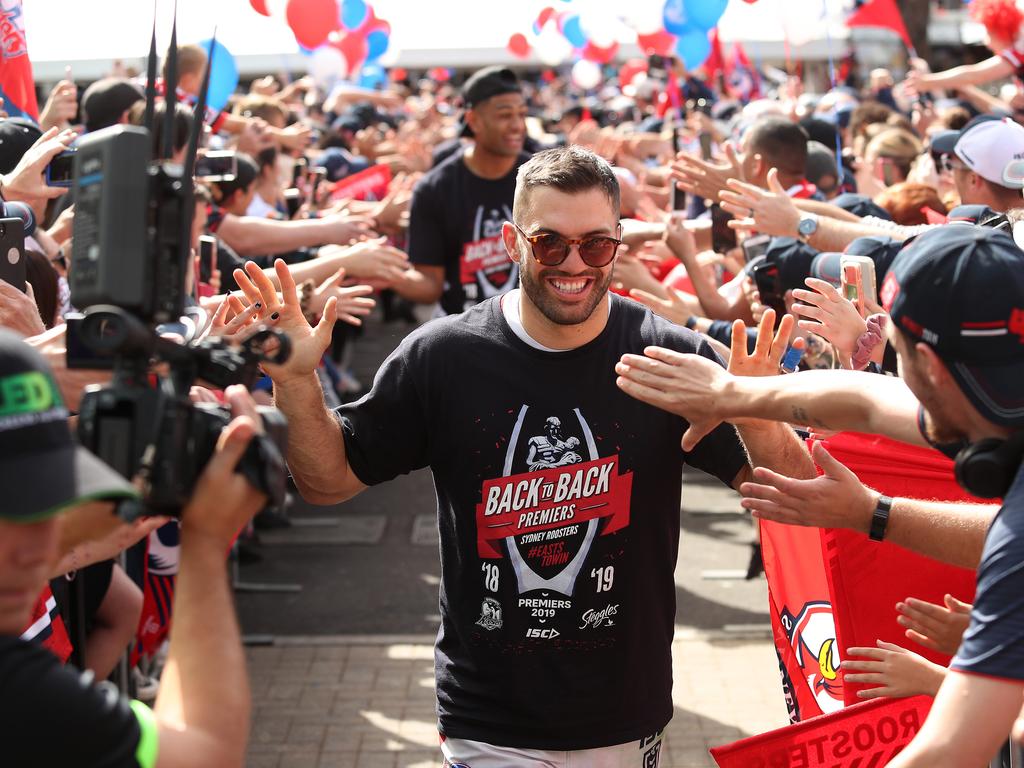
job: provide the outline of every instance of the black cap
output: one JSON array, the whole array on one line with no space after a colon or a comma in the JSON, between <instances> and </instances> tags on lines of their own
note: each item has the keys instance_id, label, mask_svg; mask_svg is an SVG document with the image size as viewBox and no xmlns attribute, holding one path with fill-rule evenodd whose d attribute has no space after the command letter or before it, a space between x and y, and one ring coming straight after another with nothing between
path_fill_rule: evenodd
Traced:
<instances>
[{"instance_id":1,"label":"black cap","mask_svg":"<svg viewBox=\"0 0 1024 768\"><path fill-rule=\"evenodd\" d=\"M886 220L892 220L890 213L877 204L868 196L849 192L838 195L829 202L859 217L871 215Z\"/></svg>"},{"instance_id":2,"label":"black cap","mask_svg":"<svg viewBox=\"0 0 1024 768\"><path fill-rule=\"evenodd\" d=\"M780 284L783 290L788 290L805 287L805 278L812 275L812 263L819 254L818 250L796 238L786 237L773 237L765 253L766 261L776 263L779 268L779 276Z\"/></svg>"},{"instance_id":3,"label":"black cap","mask_svg":"<svg viewBox=\"0 0 1024 768\"><path fill-rule=\"evenodd\" d=\"M998 212L986 205L980 204L962 204L949 211L947 219L950 224L954 222L976 224L982 226L995 227L1009 223L1005 213Z\"/></svg>"},{"instance_id":4,"label":"black cap","mask_svg":"<svg viewBox=\"0 0 1024 768\"><path fill-rule=\"evenodd\" d=\"M928 344L947 364L954 379L977 410L992 423L1016 427L1024 426L1024 295L1024 254L1009 235L999 230L960 223L953 223L924 232L898 254L882 285L880 296L895 325L915 340Z\"/></svg>"},{"instance_id":5,"label":"black cap","mask_svg":"<svg viewBox=\"0 0 1024 768\"><path fill-rule=\"evenodd\" d=\"M40 137L42 133L35 123L23 118L14 118L0 119L0 173L10 173L29 149Z\"/></svg>"},{"instance_id":6,"label":"black cap","mask_svg":"<svg viewBox=\"0 0 1024 768\"><path fill-rule=\"evenodd\" d=\"M26 523L48 518L75 504L92 500L136 498L138 494L130 483L84 448L73 443L67 420L68 414L50 369L40 354L10 331L0 328L0 485L4 490L4 498L0 508L0 517L13 522Z\"/></svg>"},{"instance_id":7,"label":"black cap","mask_svg":"<svg viewBox=\"0 0 1024 768\"><path fill-rule=\"evenodd\" d=\"M461 92L465 108L470 109L495 96L510 93L521 93L521 86L515 73L507 67L495 66L489 66L475 72L468 78L462 87Z\"/></svg>"},{"instance_id":8,"label":"black cap","mask_svg":"<svg viewBox=\"0 0 1024 768\"><path fill-rule=\"evenodd\" d=\"M83 123L87 132L99 130L119 123L124 112L137 102L145 99L145 95L139 87L127 79L110 77L95 81L84 92L81 103Z\"/></svg>"}]
</instances>

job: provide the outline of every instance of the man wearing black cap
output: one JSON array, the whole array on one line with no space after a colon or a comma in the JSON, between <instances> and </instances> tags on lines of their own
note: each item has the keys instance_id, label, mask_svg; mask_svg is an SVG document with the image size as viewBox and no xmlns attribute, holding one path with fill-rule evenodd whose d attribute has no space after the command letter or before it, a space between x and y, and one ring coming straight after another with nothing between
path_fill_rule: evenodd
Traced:
<instances>
[{"instance_id":1,"label":"man wearing black cap","mask_svg":"<svg viewBox=\"0 0 1024 768\"><path fill-rule=\"evenodd\" d=\"M109 126L129 123L128 112L136 102L145 100L145 95L139 87L127 79L110 77L95 81L85 91L82 98L82 116L86 132L93 132Z\"/></svg>"},{"instance_id":2,"label":"man wearing black cap","mask_svg":"<svg viewBox=\"0 0 1024 768\"><path fill-rule=\"evenodd\" d=\"M524 152L526 106L517 76L508 68L488 67L473 74L463 86L466 129L472 132L473 142L430 171L415 187L410 210L408 254L414 267L413 277L394 287L409 300L427 304L439 301L441 314L457 314L488 298L505 292L516 285L517 266L509 260L501 240L501 225L511 218L517 168L529 158Z\"/></svg>"},{"instance_id":3,"label":"man wearing black cap","mask_svg":"<svg viewBox=\"0 0 1024 768\"><path fill-rule=\"evenodd\" d=\"M977 591L970 624L920 735L890 766L982 765L998 751L1022 705L1024 681L1024 387L1024 254L1005 232L965 224L952 224L925 232L896 256L879 292L890 317L889 336L899 355L902 379L845 371L814 371L781 377L737 378L706 365L693 355L679 355L659 372L625 376L622 388L648 402L692 419L684 445L693 444L719 421L751 417L781 420L828 430L851 429L884 434L909 443L931 446L955 458L959 484L977 496L1004 499L1000 507L891 499L861 485L854 475L817 444L813 454L826 475L811 481L794 480L763 469L755 472L756 483L745 484L743 505L762 518L792 524L850 528L960 566L978 567Z\"/></svg>"},{"instance_id":4,"label":"man wearing black cap","mask_svg":"<svg viewBox=\"0 0 1024 768\"><path fill-rule=\"evenodd\" d=\"M180 765L217 767L243 764L250 702L243 654L232 607L224 555L237 532L265 500L235 468L255 430L255 405L242 387L227 390L236 418L223 432L217 449L181 519L182 547L169 656L155 710L121 697L106 684L94 685L90 674L77 674L39 644L21 639L37 597L55 573L59 558L77 544L104 538L121 524L113 504L137 494L130 484L71 439L65 408L49 368L38 354L8 331L0 330L0 475L5 500L0 506L0 725L4 765L119 766L141 768Z\"/></svg>"}]
</instances>

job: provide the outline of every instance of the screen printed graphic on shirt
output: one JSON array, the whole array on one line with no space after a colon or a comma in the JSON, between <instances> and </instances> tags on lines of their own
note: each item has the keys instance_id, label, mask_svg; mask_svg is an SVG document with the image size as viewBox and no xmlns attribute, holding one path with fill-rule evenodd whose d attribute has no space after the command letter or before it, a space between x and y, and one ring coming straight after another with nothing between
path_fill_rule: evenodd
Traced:
<instances>
[{"instance_id":1,"label":"screen printed graphic on shirt","mask_svg":"<svg viewBox=\"0 0 1024 768\"><path fill-rule=\"evenodd\" d=\"M478 205L473 222L472 239L464 243L459 263L460 280L465 296L465 305L467 309L481 300L503 293L515 285L518 273L516 263L511 261L504 246L501 234L503 222L513 220L509 206L501 206L501 210L489 206Z\"/></svg>"},{"instance_id":2,"label":"screen printed graphic on shirt","mask_svg":"<svg viewBox=\"0 0 1024 768\"><path fill-rule=\"evenodd\" d=\"M595 539L621 530L629 525L632 472L621 473L618 455L601 457L592 430L578 407L558 416L522 405L506 448L504 476L484 481L476 510L478 555L482 558L486 587L497 593L498 565L489 561L508 559L516 579L516 608L543 626L571 609L578 579L586 570ZM575 630L614 626L619 605L608 601L573 619ZM492 630L501 628L505 610L493 595L485 598L477 625ZM614 576L613 564L590 569L598 592L611 592ZM562 634L557 629L534 626L527 629L527 637L554 638Z\"/></svg>"}]
</instances>

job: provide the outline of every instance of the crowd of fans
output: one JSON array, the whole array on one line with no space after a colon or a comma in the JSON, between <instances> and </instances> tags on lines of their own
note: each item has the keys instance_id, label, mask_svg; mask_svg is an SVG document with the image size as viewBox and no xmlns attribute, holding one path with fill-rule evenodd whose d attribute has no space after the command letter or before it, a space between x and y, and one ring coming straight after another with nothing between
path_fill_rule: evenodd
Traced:
<instances>
[{"instance_id":1,"label":"crowd of fans","mask_svg":"<svg viewBox=\"0 0 1024 768\"><path fill-rule=\"evenodd\" d=\"M991 29L995 62L933 75L917 60L903 82L878 69L863 86L839 83L824 93L807 93L794 77L761 98L734 100L722 85L679 70L665 83L605 84L595 96L582 98L568 80L489 67L461 83L409 78L376 92L342 85L323 93L311 79L259 78L220 112L208 111L203 153L233 152L231 173L197 174L189 291L206 316L206 335L233 337L295 306L326 349L315 369L328 408L356 401L369 389L351 372L363 321L379 304L385 321L416 323L464 311L529 279L508 256L505 222L515 220L516 173L534 153L564 144L585 148L608 163L618 184L621 220L610 290L704 337L734 373L702 357L624 359L617 369L623 391L688 419L687 451L722 420L780 420L800 429L874 431L955 454L963 444L998 438L1007 481L996 488L1005 505L937 509L905 500L882 502L820 449L813 457L835 485L822 492L762 469L743 490L745 504L761 517L799 524L856 528L939 558L979 568L978 605L907 602L904 612L910 640L957 653L950 673L903 647L867 649L844 666L888 695L940 694L925 733L900 759L900 765L981 765L1004 742L1024 696L1024 624L1020 490L1024 316L1024 199L1024 126L1017 122L1023 91L1003 89L997 97L976 85L1012 74L1015 35ZM228 595L208 588L224 578L222 555L262 501L231 469L255 428L254 403L271 404L277 380L267 376L251 393L196 387L195 398L230 403L237 415L184 517L174 625L161 681L135 672L136 693L156 699L155 719L92 690L92 710L79 678L62 681L17 635L67 659L72 647L57 643L57 621L73 579L85 579L85 647L74 650L97 680L107 679L137 635L143 602L140 574L128 574L110 558L173 522L151 518L118 527L101 500L134 494L110 477L91 489L31 492L0 516L0 607L18 602L4 617L0 669L27 692L40 679L67 691L93 741L73 745L76 762L113 744L143 745L159 729L164 744L220 766L241 763L247 695L226 708L223 690L246 691ZM0 375L40 371L56 384L51 404L60 425L78 408L84 386L106 382L104 372L67 368L67 316L74 312L67 277L74 269L75 207L65 189L46 186L43 170L83 134L144 121L145 81L114 75L80 88L67 80L53 87L38 123L0 119L0 196L31 206L36 226L26 239L27 290L0 283ZM201 48L180 47L173 141L176 160L183 158L206 59ZM761 353L760 337L781 331L786 376L753 379L729 361ZM28 540L26 522L69 507L75 536ZM0 442L18 451L16 430L6 384L0 401ZM32 706L3 694L0 712L30 733ZM42 461L57 449L74 455L69 437L52 435L28 447ZM285 510L263 510L254 526L289 525ZM27 477L4 457L5 487L23 486ZM857 283L844 277L843 256L861 257ZM556 233L526 233L536 254ZM313 502L330 497L298 483ZM156 134L168 102L159 101Z\"/></svg>"}]
</instances>

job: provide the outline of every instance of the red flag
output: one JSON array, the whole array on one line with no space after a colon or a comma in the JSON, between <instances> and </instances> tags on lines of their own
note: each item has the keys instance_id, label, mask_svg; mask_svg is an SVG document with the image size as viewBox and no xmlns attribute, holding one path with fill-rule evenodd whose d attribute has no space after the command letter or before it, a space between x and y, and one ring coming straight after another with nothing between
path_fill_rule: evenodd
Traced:
<instances>
[{"instance_id":1,"label":"red flag","mask_svg":"<svg viewBox=\"0 0 1024 768\"><path fill-rule=\"evenodd\" d=\"M868 0L847 18L846 25L851 28L856 27L878 27L887 28L897 33L909 49L913 50L913 46L902 16L898 8L895 0Z\"/></svg>"},{"instance_id":2,"label":"red flag","mask_svg":"<svg viewBox=\"0 0 1024 768\"><path fill-rule=\"evenodd\" d=\"M383 164L377 164L343 178L334 184L329 198L333 201L347 198L361 200L380 200L385 197L392 178L390 166Z\"/></svg>"},{"instance_id":3,"label":"red flag","mask_svg":"<svg viewBox=\"0 0 1024 768\"><path fill-rule=\"evenodd\" d=\"M59 610L49 584L48 583L38 597L33 610L29 625L20 636L22 640L37 642L52 652L64 664L70 656L72 651L72 646Z\"/></svg>"},{"instance_id":4,"label":"red flag","mask_svg":"<svg viewBox=\"0 0 1024 768\"><path fill-rule=\"evenodd\" d=\"M761 80L758 71L752 64L741 42L737 41L732 45L731 58L727 72L727 87L732 97L745 102L761 97Z\"/></svg>"},{"instance_id":5,"label":"red flag","mask_svg":"<svg viewBox=\"0 0 1024 768\"><path fill-rule=\"evenodd\" d=\"M709 38L711 46L711 51L703 65L708 83L713 86L717 85L719 77L725 78L726 74L726 64L718 31L717 25L711 31Z\"/></svg>"},{"instance_id":6,"label":"red flag","mask_svg":"<svg viewBox=\"0 0 1024 768\"><path fill-rule=\"evenodd\" d=\"M912 740L925 720L932 701L931 697L919 696L906 699L880 699L852 706L835 713L819 717L712 749L710 751L720 768L845 768L884 766Z\"/></svg>"},{"instance_id":7,"label":"red flag","mask_svg":"<svg viewBox=\"0 0 1024 768\"><path fill-rule=\"evenodd\" d=\"M8 0L0 6L0 34L3 40L2 52L0 52L0 96L4 101L4 108L9 115L29 118L38 122L38 108L32 67L27 48L22 7L22 0Z\"/></svg>"},{"instance_id":8,"label":"red flag","mask_svg":"<svg viewBox=\"0 0 1024 768\"><path fill-rule=\"evenodd\" d=\"M897 622L896 602L913 596L939 605L947 592L964 601L973 602L976 576L972 570L952 566L912 552L888 542L874 542L862 534L847 530L826 529L821 531L830 593L835 612L837 636L841 657L849 647L869 647L880 639L907 647L939 664L948 665L950 657L919 646L906 638L903 629ZM834 457L850 469L867 485L887 495L947 501L980 501L969 496L955 481L952 462L936 451L909 445L882 437L842 432L825 442L825 446ZM858 702L857 691L871 686L851 684L844 686L843 694L847 704Z\"/></svg>"}]
</instances>

